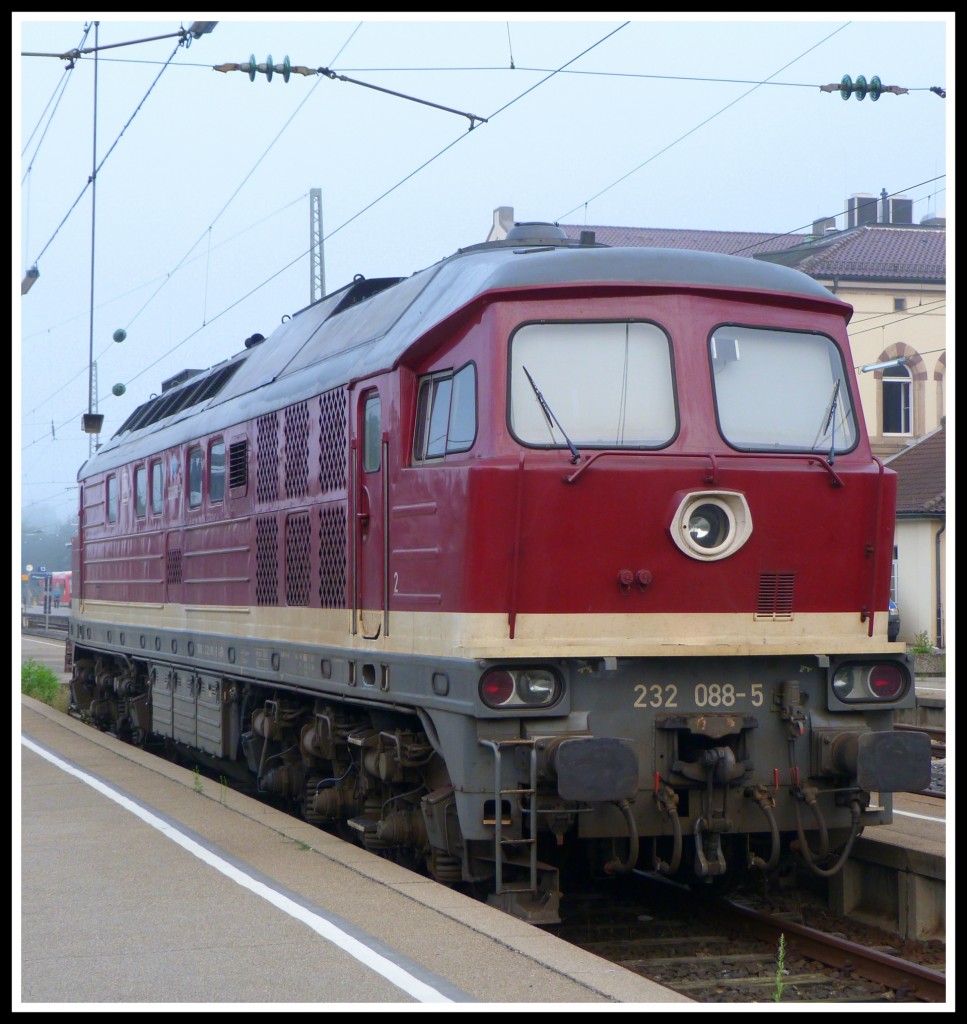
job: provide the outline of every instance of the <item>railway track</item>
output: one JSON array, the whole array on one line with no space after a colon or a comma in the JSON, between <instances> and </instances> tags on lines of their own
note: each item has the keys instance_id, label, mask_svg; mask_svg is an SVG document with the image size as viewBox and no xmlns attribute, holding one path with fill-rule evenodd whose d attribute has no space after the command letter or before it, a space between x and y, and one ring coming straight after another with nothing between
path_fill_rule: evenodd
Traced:
<instances>
[{"instance_id":1,"label":"railway track","mask_svg":"<svg viewBox=\"0 0 967 1024\"><path fill-rule=\"evenodd\" d=\"M68 630L69 618L65 615L46 615L42 612L27 611L22 613L22 633L28 635L54 636L65 639Z\"/></svg>"},{"instance_id":2,"label":"railway track","mask_svg":"<svg viewBox=\"0 0 967 1024\"><path fill-rule=\"evenodd\" d=\"M741 901L703 898L684 887L663 881L624 886L609 899L598 893L564 898L565 923L554 930L561 938L701 1002L840 1002L943 1002L947 995L942 965L914 963L881 948L809 927L781 912L766 913Z\"/></svg>"},{"instance_id":3,"label":"railway track","mask_svg":"<svg viewBox=\"0 0 967 1024\"><path fill-rule=\"evenodd\" d=\"M902 723L894 723L894 731L917 731L926 733L930 737L931 753L932 758L942 758L946 756L945 727L932 727Z\"/></svg>"}]
</instances>

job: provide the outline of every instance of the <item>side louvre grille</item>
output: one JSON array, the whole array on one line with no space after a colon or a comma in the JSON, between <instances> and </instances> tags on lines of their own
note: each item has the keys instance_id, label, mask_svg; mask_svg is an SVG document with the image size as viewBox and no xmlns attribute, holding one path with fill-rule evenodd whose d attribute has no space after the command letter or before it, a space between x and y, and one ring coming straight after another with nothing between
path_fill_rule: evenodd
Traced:
<instances>
[{"instance_id":1,"label":"side louvre grille","mask_svg":"<svg viewBox=\"0 0 967 1024\"><path fill-rule=\"evenodd\" d=\"M347 425L347 392L341 389L328 392L321 396L319 421L320 433L320 451L319 456L320 490L323 493L345 490L347 479L347 458L348 448Z\"/></svg>"},{"instance_id":2,"label":"side louvre grille","mask_svg":"<svg viewBox=\"0 0 967 1024\"><path fill-rule=\"evenodd\" d=\"M279 476L278 421L275 412L262 416L257 420L256 451L257 461L256 478L256 498L259 503L265 503L277 500L279 495L278 480Z\"/></svg>"},{"instance_id":3,"label":"side louvre grille","mask_svg":"<svg viewBox=\"0 0 967 1024\"><path fill-rule=\"evenodd\" d=\"M231 444L229 448L229 485L231 489L247 486L247 441L243 441Z\"/></svg>"},{"instance_id":4,"label":"side louvre grille","mask_svg":"<svg viewBox=\"0 0 967 1024\"><path fill-rule=\"evenodd\" d=\"M274 606L278 604L278 579L279 575L278 552L278 524L275 516L271 515L256 518L256 603L260 606Z\"/></svg>"},{"instance_id":5,"label":"side louvre grille","mask_svg":"<svg viewBox=\"0 0 967 1024\"><path fill-rule=\"evenodd\" d=\"M173 548L166 551L166 580L168 584L180 584L183 582L182 573L182 552L180 548L177 549Z\"/></svg>"},{"instance_id":6,"label":"side louvre grille","mask_svg":"<svg viewBox=\"0 0 967 1024\"><path fill-rule=\"evenodd\" d=\"M347 513L345 504L340 503L327 506L321 510L319 543L320 574L319 579L319 594L321 606L327 608L347 608L347 543Z\"/></svg>"},{"instance_id":7,"label":"side louvre grille","mask_svg":"<svg viewBox=\"0 0 967 1024\"><path fill-rule=\"evenodd\" d=\"M303 402L285 409L284 414L284 464L286 497L305 497L308 493L308 464L309 414L307 402Z\"/></svg>"},{"instance_id":8,"label":"side louvre grille","mask_svg":"<svg viewBox=\"0 0 967 1024\"><path fill-rule=\"evenodd\" d=\"M760 577L755 619L790 620L794 617L794 595L795 573L762 573Z\"/></svg>"},{"instance_id":9,"label":"side louvre grille","mask_svg":"<svg viewBox=\"0 0 967 1024\"><path fill-rule=\"evenodd\" d=\"M310 550L311 538L310 515L307 511L288 516L286 522L286 536L285 540L286 556L285 590L286 594L286 604L290 606L309 606L311 594L311 559Z\"/></svg>"}]
</instances>

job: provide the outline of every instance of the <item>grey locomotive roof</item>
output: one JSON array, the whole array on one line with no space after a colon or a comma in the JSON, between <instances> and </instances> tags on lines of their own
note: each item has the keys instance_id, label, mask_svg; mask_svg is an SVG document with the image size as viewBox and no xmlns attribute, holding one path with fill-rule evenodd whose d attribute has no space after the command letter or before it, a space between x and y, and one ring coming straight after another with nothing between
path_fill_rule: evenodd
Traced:
<instances>
[{"instance_id":1,"label":"grey locomotive roof","mask_svg":"<svg viewBox=\"0 0 967 1024\"><path fill-rule=\"evenodd\" d=\"M629 247L576 246L572 243L533 245L513 240L472 246L402 280L385 282L385 287L351 305L353 284L323 299L286 320L270 337L228 361L241 363L224 386L210 400L187 406L169 417L115 434L79 471L80 479L277 409L395 365L411 344L483 292L531 286L600 283L674 284L774 292L838 302L831 293L808 276L790 268L737 257L694 251ZM197 387L201 378L196 376L180 387Z\"/></svg>"}]
</instances>

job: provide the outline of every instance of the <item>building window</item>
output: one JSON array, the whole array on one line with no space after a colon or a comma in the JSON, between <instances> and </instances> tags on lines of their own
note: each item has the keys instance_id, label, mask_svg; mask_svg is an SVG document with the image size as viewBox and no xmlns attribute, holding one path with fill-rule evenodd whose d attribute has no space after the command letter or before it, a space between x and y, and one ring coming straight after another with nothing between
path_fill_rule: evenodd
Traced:
<instances>
[{"instance_id":1,"label":"building window","mask_svg":"<svg viewBox=\"0 0 967 1024\"><path fill-rule=\"evenodd\" d=\"M894 366L883 370L882 387L883 409L883 434L911 434L911 374L906 366Z\"/></svg>"},{"instance_id":2,"label":"building window","mask_svg":"<svg viewBox=\"0 0 967 1024\"><path fill-rule=\"evenodd\" d=\"M905 297L894 297L893 304L894 302L894 311L897 312L905 311L907 307L907 301Z\"/></svg>"}]
</instances>

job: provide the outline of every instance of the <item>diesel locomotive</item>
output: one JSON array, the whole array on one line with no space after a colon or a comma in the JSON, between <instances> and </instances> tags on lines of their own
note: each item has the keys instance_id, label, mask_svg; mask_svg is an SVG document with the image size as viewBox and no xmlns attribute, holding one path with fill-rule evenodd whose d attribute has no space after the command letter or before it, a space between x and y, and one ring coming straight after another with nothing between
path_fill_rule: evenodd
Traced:
<instances>
[{"instance_id":1,"label":"diesel locomotive","mask_svg":"<svg viewBox=\"0 0 967 1024\"><path fill-rule=\"evenodd\" d=\"M164 743L222 771L243 776L308 820L537 923L557 921L564 866L579 862L600 876L640 870L713 883L796 858L821 876L839 871L859 831L892 820L892 793L928 787L930 748L924 733L893 731L894 711L915 705L912 659L887 634L896 476L870 453L846 331L852 309L805 274L760 260L689 251L607 247L548 223L518 224L504 240L472 245L407 278L354 279L209 369L183 371L139 407L79 470L80 524L73 548L74 587L68 648L72 713L135 744Z\"/></svg>"}]
</instances>

